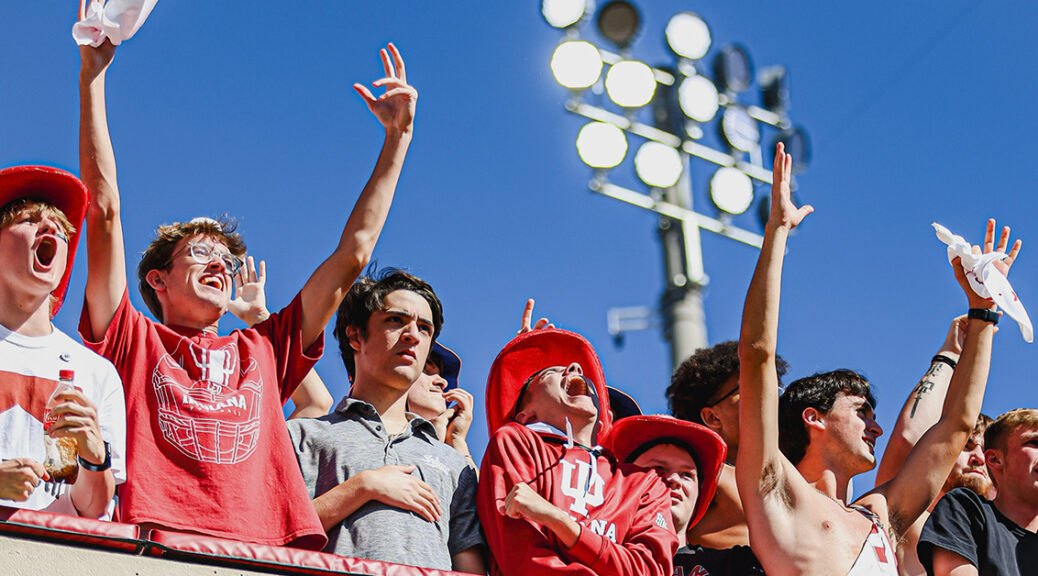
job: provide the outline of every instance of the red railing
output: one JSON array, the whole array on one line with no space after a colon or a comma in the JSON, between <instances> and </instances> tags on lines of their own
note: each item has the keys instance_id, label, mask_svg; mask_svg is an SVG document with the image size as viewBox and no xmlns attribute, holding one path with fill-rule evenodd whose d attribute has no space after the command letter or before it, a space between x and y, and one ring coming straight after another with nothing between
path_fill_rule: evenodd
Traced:
<instances>
[{"instance_id":1,"label":"red railing","mask_svg":"<svg viewBox=\"0 0 1038 576\"><path fill-rule=\"evenodd\" d=\"M458 573L341 556L286 547L277 547L245 543L232 540L161 530L144 530L135 525L101 521L45 512L0 507L0 534L25 538L38 539L70 545L129 554L162 557L183 561L289 574L325 575L330 574L353 574L395 576L446 576Z\"/></svg>"}]
</instances>

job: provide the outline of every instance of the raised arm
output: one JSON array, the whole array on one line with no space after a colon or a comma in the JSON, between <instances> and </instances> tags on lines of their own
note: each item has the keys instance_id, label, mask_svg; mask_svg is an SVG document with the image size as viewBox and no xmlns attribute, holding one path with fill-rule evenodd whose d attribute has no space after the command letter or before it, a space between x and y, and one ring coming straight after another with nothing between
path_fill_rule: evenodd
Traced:
<instances>
[{"instance_id":1,"label":"raised arm","mask_svg":"<svg viewBox=\"0 0 1038 576\"><path fill-rule=\"evenodd\" d=\"M962 353L948 389L940 419L922 437L906 458L900 470L890 481L875 490L886 497L892 530L901 535L930 504L943 485L958 454L963 448L974 426L981 409L990 363L992 339L996 329L994 323L979 319L968 319ZM958 259L952 262L956 277L966 295L971 309L995 309L994 303L978 296L971 289ZM1006 274L1019 252L1021 244L1018 240L1005 259L996 264ZM992 252L995 222L989 219L985 238L984 253ZM1001 233L998 250L1003 252L1008 244L1009 230L1007 226Z\"/></svg>"},{"instance_id":2,"label":"raised arm","mask_svg":"<svg viewBox=\"0 0 1038 576\"><path fill-rule=\"evenodd\" d=\"M267 319L270 315L265 299L266 263L260 259L258 267L253 256L248 256L245 263L234 278L235 297L229 302L229 311L244 322L250 327ZM304 417L310 418L322 416L329 412L335 401L315 369L311 369L303 379L291 396L295 407L288 419Z\"/></svg>"},{"instance_id":3,"label":"raised arm","mask_svg":"<svg viewBox=\"0 0 1038 576\"><path fill-rule=\"evenodd\" d=\"M126 268L115 157L107 125L105 94L105 79L107 70L114 57L115 47L107 39L100 47L80 46L81 60L80 83L80 169L82 179L90 191L91 199L85 219L88 265L85 299L91 322L92 339L100 339L110 324L127 285Z\"/></svg>"},{"instance_id":4,"label":"raised arm","mask_svg":"<svg viewBox=\"0 0 1038 576\"><path fill-rule=\"evenodd\" d=\"M957 362L961 355L967 320L965 314L954 319L943 344L931 361L929 368L907 398L902 408L884 453L876 475L875 487L890 480L898 472L908 454L925 432L939 419L954 368L951 364Z\"/></svg>"},{"instance_id":5,"label":"raised arm","mask_svg":"<svg viewBox=\"0 0 1038 576\"><path fill-rule=\"evenodd\" d=\"M407 82L404 62L398 49L391 43L380 52L386 76L374 82L373 87L386 87L386 92L376 99L367 87L355 83L354 87L386 130L384 143L372 175L354 206L335 251L317 269L303 288L301 298L303 312L302 325L302 341L307 345L311 344L322 331L350 287L369 261L388 214L413 132L413 124L418 94Z\"/></svg>"},{"instance_id":6,"label":"raised arm","mask_svg":"<svg viewBox=\"0 0 1038 576\"><path fill-rule=\"evenodd\" d=\"M790 184L792 160L779 143L774 161L771 211L765 230L763 246L745 301L739 345L740 377L740 439L736 465L736 477L740 495L749 514L751 505L759 510L768 493L782 485L786 471L794 469L779 450L778 397L779 385L776 368L777 335L783 259L789 232L814 210L810 205L798 208L791 202Z\"/></svg>"}]
</instances>

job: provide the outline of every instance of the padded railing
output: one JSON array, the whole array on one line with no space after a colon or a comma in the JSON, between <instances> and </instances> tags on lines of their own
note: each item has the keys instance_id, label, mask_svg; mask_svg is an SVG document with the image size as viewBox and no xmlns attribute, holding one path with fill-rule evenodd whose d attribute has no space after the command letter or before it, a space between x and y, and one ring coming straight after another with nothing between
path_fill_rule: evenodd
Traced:
<instances>
[{"instance_id":1,"label":"padded railing","mask_svg":"<svg viewBox=\"0 0 1038 576\"><path fill-rule=\"evenodd\" d=\"M446 576L458 573L363 559L351 558L287 547L278 547L252 544L226 539L162 530L143 531L136 525L107 522L46 512L0 507L0 533L24 538L39 539L70 545L137 555L143 554L196 563L235 567L257 571L310 575L351 574L381 576Z\"/></svg>"}]
</instances>

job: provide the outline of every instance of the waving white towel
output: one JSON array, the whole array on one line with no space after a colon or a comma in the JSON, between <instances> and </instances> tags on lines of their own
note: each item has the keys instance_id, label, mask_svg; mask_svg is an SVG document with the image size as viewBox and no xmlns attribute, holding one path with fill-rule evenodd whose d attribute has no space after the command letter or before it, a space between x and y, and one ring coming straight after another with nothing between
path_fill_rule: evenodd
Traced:
<instances>
[{"instance_id":1,"label":"waving white towel","mask_svg":"<svg viewBox=\"0 0 1038 576\"><path fill-rule=\"evenodd\" d=\"M107 37L115 46L133 36L145 22L158 0L109 0L106 4L101 0L81 0L80 19L73 27L72 34L78 45L100 46ZM90 4L84 8L86 1Z\"/></svg>"},{"instance_id":2,"label":"waving white towel","mask_svg":"<svg viewBox=\"0 0 1038 576\"><path fill-rule=\"evenodd\" d=\"M991 299L996 304L1018 324L1025 342L1031 343L1034 339L1032 324L1026 311L1006 277L994 266L994 262L1006 257L1005 252L992 252L985 254L973 254L970 244L962 237L951 233L948 229L937 223L932 223L938 238L948 246L947 251L949 262L961 257L961 264L971 287L978 296Z\"/></svg>"}]
</instances>

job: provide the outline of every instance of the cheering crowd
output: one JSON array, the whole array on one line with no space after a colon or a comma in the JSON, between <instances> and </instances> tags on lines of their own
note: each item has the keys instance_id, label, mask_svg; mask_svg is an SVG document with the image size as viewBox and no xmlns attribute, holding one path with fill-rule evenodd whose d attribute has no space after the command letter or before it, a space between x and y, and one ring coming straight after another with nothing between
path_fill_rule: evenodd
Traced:
<instances>
[{"instance_id":1,"label":"cheering crowd","mask_svg":"<svg viewBox=\"0 0 1038 576\"><path fill-rule=\"evenodd\" d=\"M1038 409L1015 409L993 420L981 413L999 307L974 288L978 273L956 257L950 268L967 301L918 384L905 401L883 457L874 452L880 429L868 380L852 370L836 369L781 385L789 366L776 354L783 267L789 233L813 211L790 200L791 158L779 144L774 157L771 209L757 266L747 288L740 339L697 351L676 370L666 391L672 415L642 415L634 399L607 384L596 352L584 337L533 317L533 300L526 303L518 333L495 358L486 385L486 413L491 440L481 463L474 460L465 438L478 413L471 394L458 386L461 358L438 340L445 309L429 283L398 269L369 269L412 139L418 93L408 82L403 56L392 43L380 52L385 77L353 87L386 131L380 154L345 223L339 242L284 309L271 314L265 300L266 266L249 255L233 220L205 218L159 226L137 265L137 287L150 315L131 304L114 151L108 131L105 84L117 47L103 41L80 46L80 177L45 166L14 166L0 175L0 504L266 545L293 547L444 570L497 575L573 574L683 576L770 574L895 575L1034 574L1038 551ZM78 341L54 328L52 318L60 311L81 236L85 237L87 277ZM324 351L324 329L334 316L334 336L350 379L349 393L336 404L312 367ZM972 247L1004 279L1020 253L1021 242L989 220L983 245ZM74 474L59 478L45 443L62 438L71 446ZM875 487L851 500L851 480L878 466ZM221 335L219 322L229 310L249 327ZM297 408L286 422L282 407L291 399Z\"/></svg>"}]
</instances>

